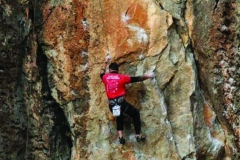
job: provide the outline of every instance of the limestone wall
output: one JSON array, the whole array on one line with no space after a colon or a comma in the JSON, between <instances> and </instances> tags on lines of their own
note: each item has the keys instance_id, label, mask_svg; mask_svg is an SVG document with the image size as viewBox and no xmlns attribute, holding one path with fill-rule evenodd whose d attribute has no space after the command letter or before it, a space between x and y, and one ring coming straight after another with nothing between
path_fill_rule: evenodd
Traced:
<instances>
[{"instance_id":1,"label":"limestone wall","mask_svg":"<svg viewBox=\"0 0 240 160\"><path fill-rule=\"evenodd\" d=\"M124 1L102 0L76 0L12 1L0 0L1 25L0 30L0 97L1 102L0 110L1 124L0 135L0 159L64 159L81 160L86 159L97 160L110 159L142 160L213 159L239 159L239 141L239 85L239 12L240 2L231 0L208 1L198 0L138 0ZM99 76L100 68L107 54L111 56L113 61L120 64L120 72L136 76L153 71L157 77L142 82L128 85L126 99L140 110L142 121L142 132L147 138L146 143L137 143L134 137L134 132L130 117L126 119L124 134L126 145L119 145L115 121L108 109L108 104L103 85Z\"/></svg>"}]
</instances>

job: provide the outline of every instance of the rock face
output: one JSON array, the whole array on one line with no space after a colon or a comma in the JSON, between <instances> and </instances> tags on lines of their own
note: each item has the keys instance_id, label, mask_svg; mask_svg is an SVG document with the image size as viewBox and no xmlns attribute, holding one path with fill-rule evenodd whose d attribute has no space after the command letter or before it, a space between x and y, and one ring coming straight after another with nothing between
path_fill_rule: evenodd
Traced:
<instances>
[{"instance_id":1,"label":"rock face","mask_svg":"<svg viewBox=\"0 0 240 160\"><path fill-rule=\"evenodd\" d=\"M0 138L0 159L50 159L64 159L81 160L85 159L104 160L120 159L143 160L150 159L154 160L201 159L220 159L227 160L240 158L240 127L239 123L240 69L239 26L240 2L232 0L204 1L200 0L171 0L143 0L121 1L108 0L90 1L85 0L43 1L15 1L0 0L1 25L0 30L0 115L1 119ZM136 142L130 118L126 118L124 133L126 144L121 146L118 141L115 120L108 109L108 104L103 85L99 76L101 66L107 54L111 56L112 60L120 64L120 72L134 76L139 76L145 73L153 71L157 76L153 79L128 85L126 99L140 110L142 121L142 133L147 136L147 141L143 144Z\"/></svg>"}]
</instances>

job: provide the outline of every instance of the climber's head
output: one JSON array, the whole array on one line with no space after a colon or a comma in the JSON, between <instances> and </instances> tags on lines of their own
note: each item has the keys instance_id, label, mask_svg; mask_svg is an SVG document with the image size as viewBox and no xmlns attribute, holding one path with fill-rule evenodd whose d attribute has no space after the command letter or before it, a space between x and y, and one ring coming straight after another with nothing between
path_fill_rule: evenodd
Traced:
<instances>
[{"instance_id":1,"label":"climber's head","mask_svg":"<svg viewBox=\"0 0 240 160\"><path fill-rule=\"evenodd\" d=\"M119 67L118 69L118 64L114 62L110 64L109 67L110 72L112 72L117 71L118 73Z\"/></svg>"}]
</instances>

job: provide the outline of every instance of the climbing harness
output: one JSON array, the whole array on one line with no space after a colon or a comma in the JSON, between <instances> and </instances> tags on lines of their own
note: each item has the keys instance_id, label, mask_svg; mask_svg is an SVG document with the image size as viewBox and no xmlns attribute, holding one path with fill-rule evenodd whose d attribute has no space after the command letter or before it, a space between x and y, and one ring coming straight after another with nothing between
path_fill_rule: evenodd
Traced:
<instances>
[{"instance_id":1,"label":"climbing harness","mask_svg":"<svg viewBox=\"0 0 240 160\"><path fill-rule=\"evenodd\" d=\"M122 95L121 97L120 97L113 99L109 99L109 104L111 105L115 105L120 103L123 102L124 98Z\"/></svg>"},{"instance_id":2,"label":"climbing harness","mask_svg":"<svg viewBox=\"0 0 240 160\"><path fill-rule=\"evenodd\" d=\"M119 105L122 101L123 103L124 97L122 96L114 99L110 99L109 102L110 105L114 105L112 108L112 112L113 116L117 117L120 116L121 112L121 105Z\"/></svg>"}]
</instances>

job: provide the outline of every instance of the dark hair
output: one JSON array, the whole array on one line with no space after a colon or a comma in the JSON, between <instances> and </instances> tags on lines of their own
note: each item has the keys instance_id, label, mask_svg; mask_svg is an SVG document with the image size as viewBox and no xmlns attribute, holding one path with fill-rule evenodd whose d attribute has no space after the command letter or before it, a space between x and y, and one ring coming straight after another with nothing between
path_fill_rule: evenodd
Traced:
<instances>
[{"instance_id":1,"label":"dark hair","mask_svg":"<svg viewBox=\"0 0 240 160\"><path fill-rule=\"evenodd\" d=\"M109 65L109 69L113 70L118 71L119 67L118 69L118 64L114 62Z\"/></svg>"}]
</instances>

